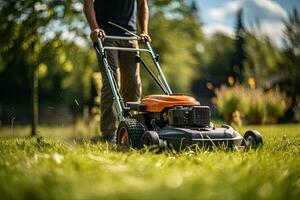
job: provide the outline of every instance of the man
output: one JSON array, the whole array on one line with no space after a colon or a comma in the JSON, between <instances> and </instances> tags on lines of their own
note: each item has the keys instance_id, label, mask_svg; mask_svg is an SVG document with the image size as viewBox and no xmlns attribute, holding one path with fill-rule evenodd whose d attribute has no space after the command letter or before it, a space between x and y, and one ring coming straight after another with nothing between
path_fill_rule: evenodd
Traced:
<instances>
[{"instance_id":1,"label":"man","mask_svg":"<svg viewBox=\"0 0 300 200\"><path fill-rule=\"evenodd\" d=\"M151 40L148 34L148 7L147 0L84 0L84 12L91 30L90 38L93 42L97 42L97 36L101 33L104 46L118 46L134 48L138 45L137 41L113 40L105 40L106 35L128 36L129 34L107 22L113 22L133 32L136 32L136 17L138 17L141 33L140 35L150 42ZM141 87L140 70L139 65L136 61L136 52L112 51L108 51L107 53L109 65L115 73L116 82L120 85L121 82L120 92L125 102L130 101L139 101L141 94ZM116 140L117 118L113 103L113 99L111 89L101 59L98 54L98 59L100 70L102 77L101 102L101 119L100 123L102 135L101 138L105 141L114 143Z\"/></svg>"}]
</instances>

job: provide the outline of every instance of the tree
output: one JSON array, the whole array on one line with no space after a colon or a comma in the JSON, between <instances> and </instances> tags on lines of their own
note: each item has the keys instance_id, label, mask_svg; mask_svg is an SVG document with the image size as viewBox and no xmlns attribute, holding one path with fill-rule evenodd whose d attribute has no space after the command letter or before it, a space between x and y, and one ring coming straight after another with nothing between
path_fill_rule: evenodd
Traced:
<instances>
[{"instance_id":1,"label":"tree","mask_svg":"<svg viewBox=\"0 0 300 200\"><path fill-rule=\"evenodd\" d=\"M245 51L247 55L247 59L244 62L244 67L243 76L246 78L254 78L256 86L266 88L271 87L275 80L280 80L281 76L281 71L279 65L283 60L283 56L281 51L274 45L268 37L260 37L253 33L248 32L246 35Z\"/></svg>"},{"instance_id":2,"label":"tree","mask_svg":"<svg viewBox=\"0 0 300 200\"><path fill-rule=\"evenodd\" d=\"M284 89L292 99L292 106L296 103L297 98L300 98L300 61L300 18L299 11L295 7L289 15L288 19L284 21L285 26L284 31L284 36L283 40L284 44L284 62L282 62L280 67L282 72L284 76Z\"/></svg>"},{"instance_id":3,"label":"tree","mask_svg":"<svg viewBox=\"0 0 300 200\"><path fill-rule=\"evenodd\" d=\"M228 36L223 33L219 32L213 35L212 38L207 39L205 43L205 50L202 56L203 63L201 67L201 70L204 77L209 78L214 78L216 79L217 77L226 80L227 76L232 76L231 57L233 55L235 47L234 44L234 40Z\"/></svg>"},{"instance_id":4,"label":"tree","mask_svg":"<svg viewBox=\"0 0 300 200\"><path fill-rule=\"evenodd\" d=\"M9 72L11 69L16 68L15 74L22 71L24 73L20 73L20 77L28 77L24 79L31 80L31 91L24 84L22 87L31 92L32 124L31 122L32 128L31 135L37 135L36 128L38 121L38 68L42 56L46 56L41 51L43 37L48 34L49 26L53 25L52 23L64 24L65 21L71 19L68 17L79 11L77 11L73 5L78 2L74 0L58 1L49 1L45 0L41 1L26 0L18 1L8 1L0 0L0 22L1 26L0 33L1 37L0 42L2 44L0 48L1 67L2 75L1 80L5 76L6 72ZM51 32L57 35L60 35L62 31L59 27L53 27L58 30ZM19 78L18 76L14 76L14 78ZM22 66L22 70L18 69Z\"/></svg>"},{"instance_id":5,"label":"tree","mask_svg":"<svg viewBox=\"0 0 300 200\"><path fill-rule=\"evenodd\" d=\"M197 9L194 3L190 3L187 1L178 0L172 1L150 1L150 17L149 32L153 40L152 45L156 52L160 54L160 62L174 93L189 93L191 90L191 84L198 74L196 73L200 57L197 49L197 45L203 42L203 35ZM151 81L147 75L143 74L143 86L145 94L159 91L152 80Z\"/></svg>"},{"instance_id":6,"label":"tree","mask_svg":"<svg viewBox=\"0 0 300 200\"><path fill-rule=\"evenodd\" d=\"M242 81L243 79L242 74L244 67L244 62L246 58L245 47L245 37L246 31L243 22L243 10L241 7L237 12L236 20L235 33L235 48L232 61L232 76L238 81Z\"/></svg>"}]
</instances>

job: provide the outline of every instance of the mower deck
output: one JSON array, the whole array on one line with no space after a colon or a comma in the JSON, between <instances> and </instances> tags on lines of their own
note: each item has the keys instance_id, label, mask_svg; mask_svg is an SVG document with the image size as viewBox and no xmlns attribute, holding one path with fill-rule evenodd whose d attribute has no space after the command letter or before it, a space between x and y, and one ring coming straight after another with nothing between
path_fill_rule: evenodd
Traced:
<instances>
[{"instance_id":1,"label":"mower deck","mask_svg":"<svg viewBox=\"0 0 300 200\"><path fill-rule=\"evenodd\" d=\"M201 148L220 147L228 148L232 148L237 146L241 146L244 138L230 127L225 125L220 128L214 128L216 127L208 128L193 128L195 129L187 128L180 128L167 126L157 131L160 139L167 142L168 146L169 146L177 150L186 149L184 148L190 147L197 146Z\"/></svg>"}]
</instances>

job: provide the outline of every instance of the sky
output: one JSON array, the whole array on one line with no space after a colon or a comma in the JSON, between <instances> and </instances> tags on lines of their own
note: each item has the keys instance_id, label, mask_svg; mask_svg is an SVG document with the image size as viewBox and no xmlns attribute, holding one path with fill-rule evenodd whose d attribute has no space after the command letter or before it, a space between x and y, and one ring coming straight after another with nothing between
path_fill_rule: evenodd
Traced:
<instances>
[{"instance_id":1,"label":"sky","mask_svg":"<svg viewBox=\"0 0 300 200\"><path fill-rule=\"evenodd\" d=\"M198 5L201 19L204 25L203 28L204 33L209 36L218 31L224 32L231 36L233 35L237 10L242 7L244 11L244 21L246 28L255 31L259 35L266 35L270 37L276 45L280 47L282 44L282 31L284 26L282 21L288 18L288 13L292 11L293 7L300 9L300 0L232 0L196 0Z\"/></svg>"}]
</instances>

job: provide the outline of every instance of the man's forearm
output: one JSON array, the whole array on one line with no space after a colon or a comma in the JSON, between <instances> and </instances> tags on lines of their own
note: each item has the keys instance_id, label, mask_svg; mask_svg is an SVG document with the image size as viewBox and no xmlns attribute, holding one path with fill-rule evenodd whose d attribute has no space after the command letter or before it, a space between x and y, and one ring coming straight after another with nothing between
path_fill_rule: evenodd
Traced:
<instances>
[{"instance_id":1,"label":"man's forearm","mask_svg":"<svg viewBox=\"0 0 300 200\"><path fill-rule=\"evenodd\" d=\"M94 0L84 0L84 6L83 10L89 25L92 31L93 30L99 28L97 23L94 7L93 2L94 4Z\"/></svg>"},{"instance_id":2,"label":"man's forearm","mask_svg":"<svg viewBox=\"0 0 300 200\"><path fill-rule=\"evenodd\" d=\"M148 34L148 28L149 12L148 7L147 0L138 0L138 18L141 30L141 33Z\"/></svg>"}]
</instances>

